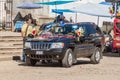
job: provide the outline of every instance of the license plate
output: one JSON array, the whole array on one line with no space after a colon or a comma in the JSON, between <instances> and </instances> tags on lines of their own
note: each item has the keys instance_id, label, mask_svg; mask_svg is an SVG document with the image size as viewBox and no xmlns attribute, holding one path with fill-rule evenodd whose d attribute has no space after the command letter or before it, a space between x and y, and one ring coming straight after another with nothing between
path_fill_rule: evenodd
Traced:
<instances>
[{"instance_id":1,"label":"license plate","mask_svg":"<svg viewBox=\"0 0 120 80\"><path fill-rule=\"evenodd\" d=\"M42 55L43 53L43 51L36 51L36 55Z\"/></svg>"}]
</instances>

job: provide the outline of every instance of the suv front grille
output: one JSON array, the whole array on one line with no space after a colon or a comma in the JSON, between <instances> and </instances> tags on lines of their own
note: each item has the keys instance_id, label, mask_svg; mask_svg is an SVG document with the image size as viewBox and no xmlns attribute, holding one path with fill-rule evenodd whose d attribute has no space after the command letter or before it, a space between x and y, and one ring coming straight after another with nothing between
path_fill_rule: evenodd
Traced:
<instances>
[{"instance_id":1,"label":"suv front grille","mask_svg":"<svg viewBox=\"0 0 120 80\"><path fill-rule=\"evenodd\" d=\"M30 57L34 59L55 59L56 57L56 55L37 55L31 54Z\"/></svg>"},{"instance_id":2,"label":"suv front grille","mask_svg":"<svg viewBox=\"0 0 120 80\"><path fill-rule=\"evenodd\" d=\"M51 43L43 42L31 42L31 49L34 50L45 50L50 49L51 45Z\"/></svg>"}]
</instances>

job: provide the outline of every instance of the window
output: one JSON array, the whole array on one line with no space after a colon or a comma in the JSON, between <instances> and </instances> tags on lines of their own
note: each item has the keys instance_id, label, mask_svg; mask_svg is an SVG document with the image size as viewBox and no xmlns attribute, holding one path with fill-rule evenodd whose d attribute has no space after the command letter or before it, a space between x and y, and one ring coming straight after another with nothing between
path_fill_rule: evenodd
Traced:
<instances>
[{"instance_id":1,"label":"window","mask_svg":"<svg viewBox=\"0 0 120 80\"><path fill-rule=\"evenodd\" d=\"M63 32L63 28L61 27L57 27L56 25L55 29L55 33L62 33Z\"/></svg>"},{"instance_id":2,"label":"window","mask_svg":"<svg viewBox=\"0 0 120 80\"><path fill-rule=\"evenodd\" d=\"M120 29L120 23L116 23L117 28Z\"/></svg>"},{"instance_id":3,"label":"window","mask_svg":"<svg viewBox=\"0 0 120 80\"><path fill-rule=\"evenodd\" d=\"M76 25L70 24L68 24L64 26L64 34L70 33L74 33L77 28L78 30L78 26Z\"/></svg>"},{"instance_id":4,"label":"window","mask_svg":"<svg viewBox=\"0 0 120 80\"><path fill-rule=\"evenodd\" d=\"M115 30L117 31L115 32L120 33L120 23L116 23L116 27L119 28Z\"/></svg>"},{"instance_id":5,"label":"window","mask_svg":"<svg viewBox=\"0 0 120 80\"><path fill-rule=\"evenodd\" d=\"M96 29L95 29L93 24L80 24L79 27L82 27L84 31L84 35L93 34L97 33L96 32Z\"/></svg>"}]
</instances>

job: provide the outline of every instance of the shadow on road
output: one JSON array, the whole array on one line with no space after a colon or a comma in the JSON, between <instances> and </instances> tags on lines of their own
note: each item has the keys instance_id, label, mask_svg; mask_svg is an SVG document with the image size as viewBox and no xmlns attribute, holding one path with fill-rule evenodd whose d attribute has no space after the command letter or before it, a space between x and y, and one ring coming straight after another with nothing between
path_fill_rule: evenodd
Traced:
<instances>
[{"instance_id":1,"label":"shadow on road","mask_svg":"<svg viewBox=\"0 0 120 80\"><path fill-rule=\"evenodd\" d=\"M86 60L78 60L76 64L74 65L83 65L92 64L90 61Z\"/></svg>"},{"instance_id":2,"label":"shadow on road","mask_svg":"<svg viewBox=\"0 0 120 80\"><path fill-rule=\"evenodd\" d=\"M59 67L62 67L62 65L60 63L57 62L52 62L52 63L45 63L45 64L43 64L41 62L37 62L37 64L35 66L32 66L32 67L58 67L59 68ZM78 60L76 64L73 64L73 66L77 66L77 65L87 65L87 64L91 64L91 62L89 61L88 60L86 61L86 60ZM20 62L18 63L19 66L27 66L28 67L28 65L25 62ZM31 67L31 66L30 67Z\"/></svg>"},{"instance_id":3,"label":"shadow on road","mask_svg":"<svg viewBox=\"0 0 120 80\"><path fill-rule=\"evenodd\" d=\"M118 53L114 53L110 52L108 53L103 53L103 56L110 57L120 57Z\"/></svg>"},{"instance_id":4,"label":"shadow on road","mask_svg":"<svg viewBox=\"0 0 120 80\"><path fill-rule=\"evenodd\" d=\"M32 66L32 67L61 67L61 65L59 63L46 63L46 64L43 64L39 62L35 66ZM19 66L27 66L28 67L28 65L26 63L20 63L18 64ZM31 67L31 66L30 66Z\"/></svg>"}]
</instances>

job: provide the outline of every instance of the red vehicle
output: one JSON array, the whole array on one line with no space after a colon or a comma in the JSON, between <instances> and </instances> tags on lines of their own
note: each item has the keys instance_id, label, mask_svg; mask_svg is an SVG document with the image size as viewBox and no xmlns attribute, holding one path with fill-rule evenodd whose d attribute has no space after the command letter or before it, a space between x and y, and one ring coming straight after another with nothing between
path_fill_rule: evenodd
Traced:
<instances>
[{"instance_id":1,"label":"red vehicle","mask_svg":"<svg viewBox=\"0 0 120 80\"><path fill-rule=\"evenodd\" d=\"M114 23L114 37L113 46L116 48L120 48L120 19L119 18L115 18Z\"/></svg>"},{"instance_id":2,"label":"red vehicle","mask_svg":"<svg viewBox=\"0 0 120 80\"><path fill-rule=\"evenodd\" d=\"M118 48L117 49L119 53L119 57L120 55L120 0L104 0L107 2L112 2L112 8L110 9L110 13L114 15L115 19L114 17L114 32L113 45L114 48Z\"/></svg>"}]
</instances>

